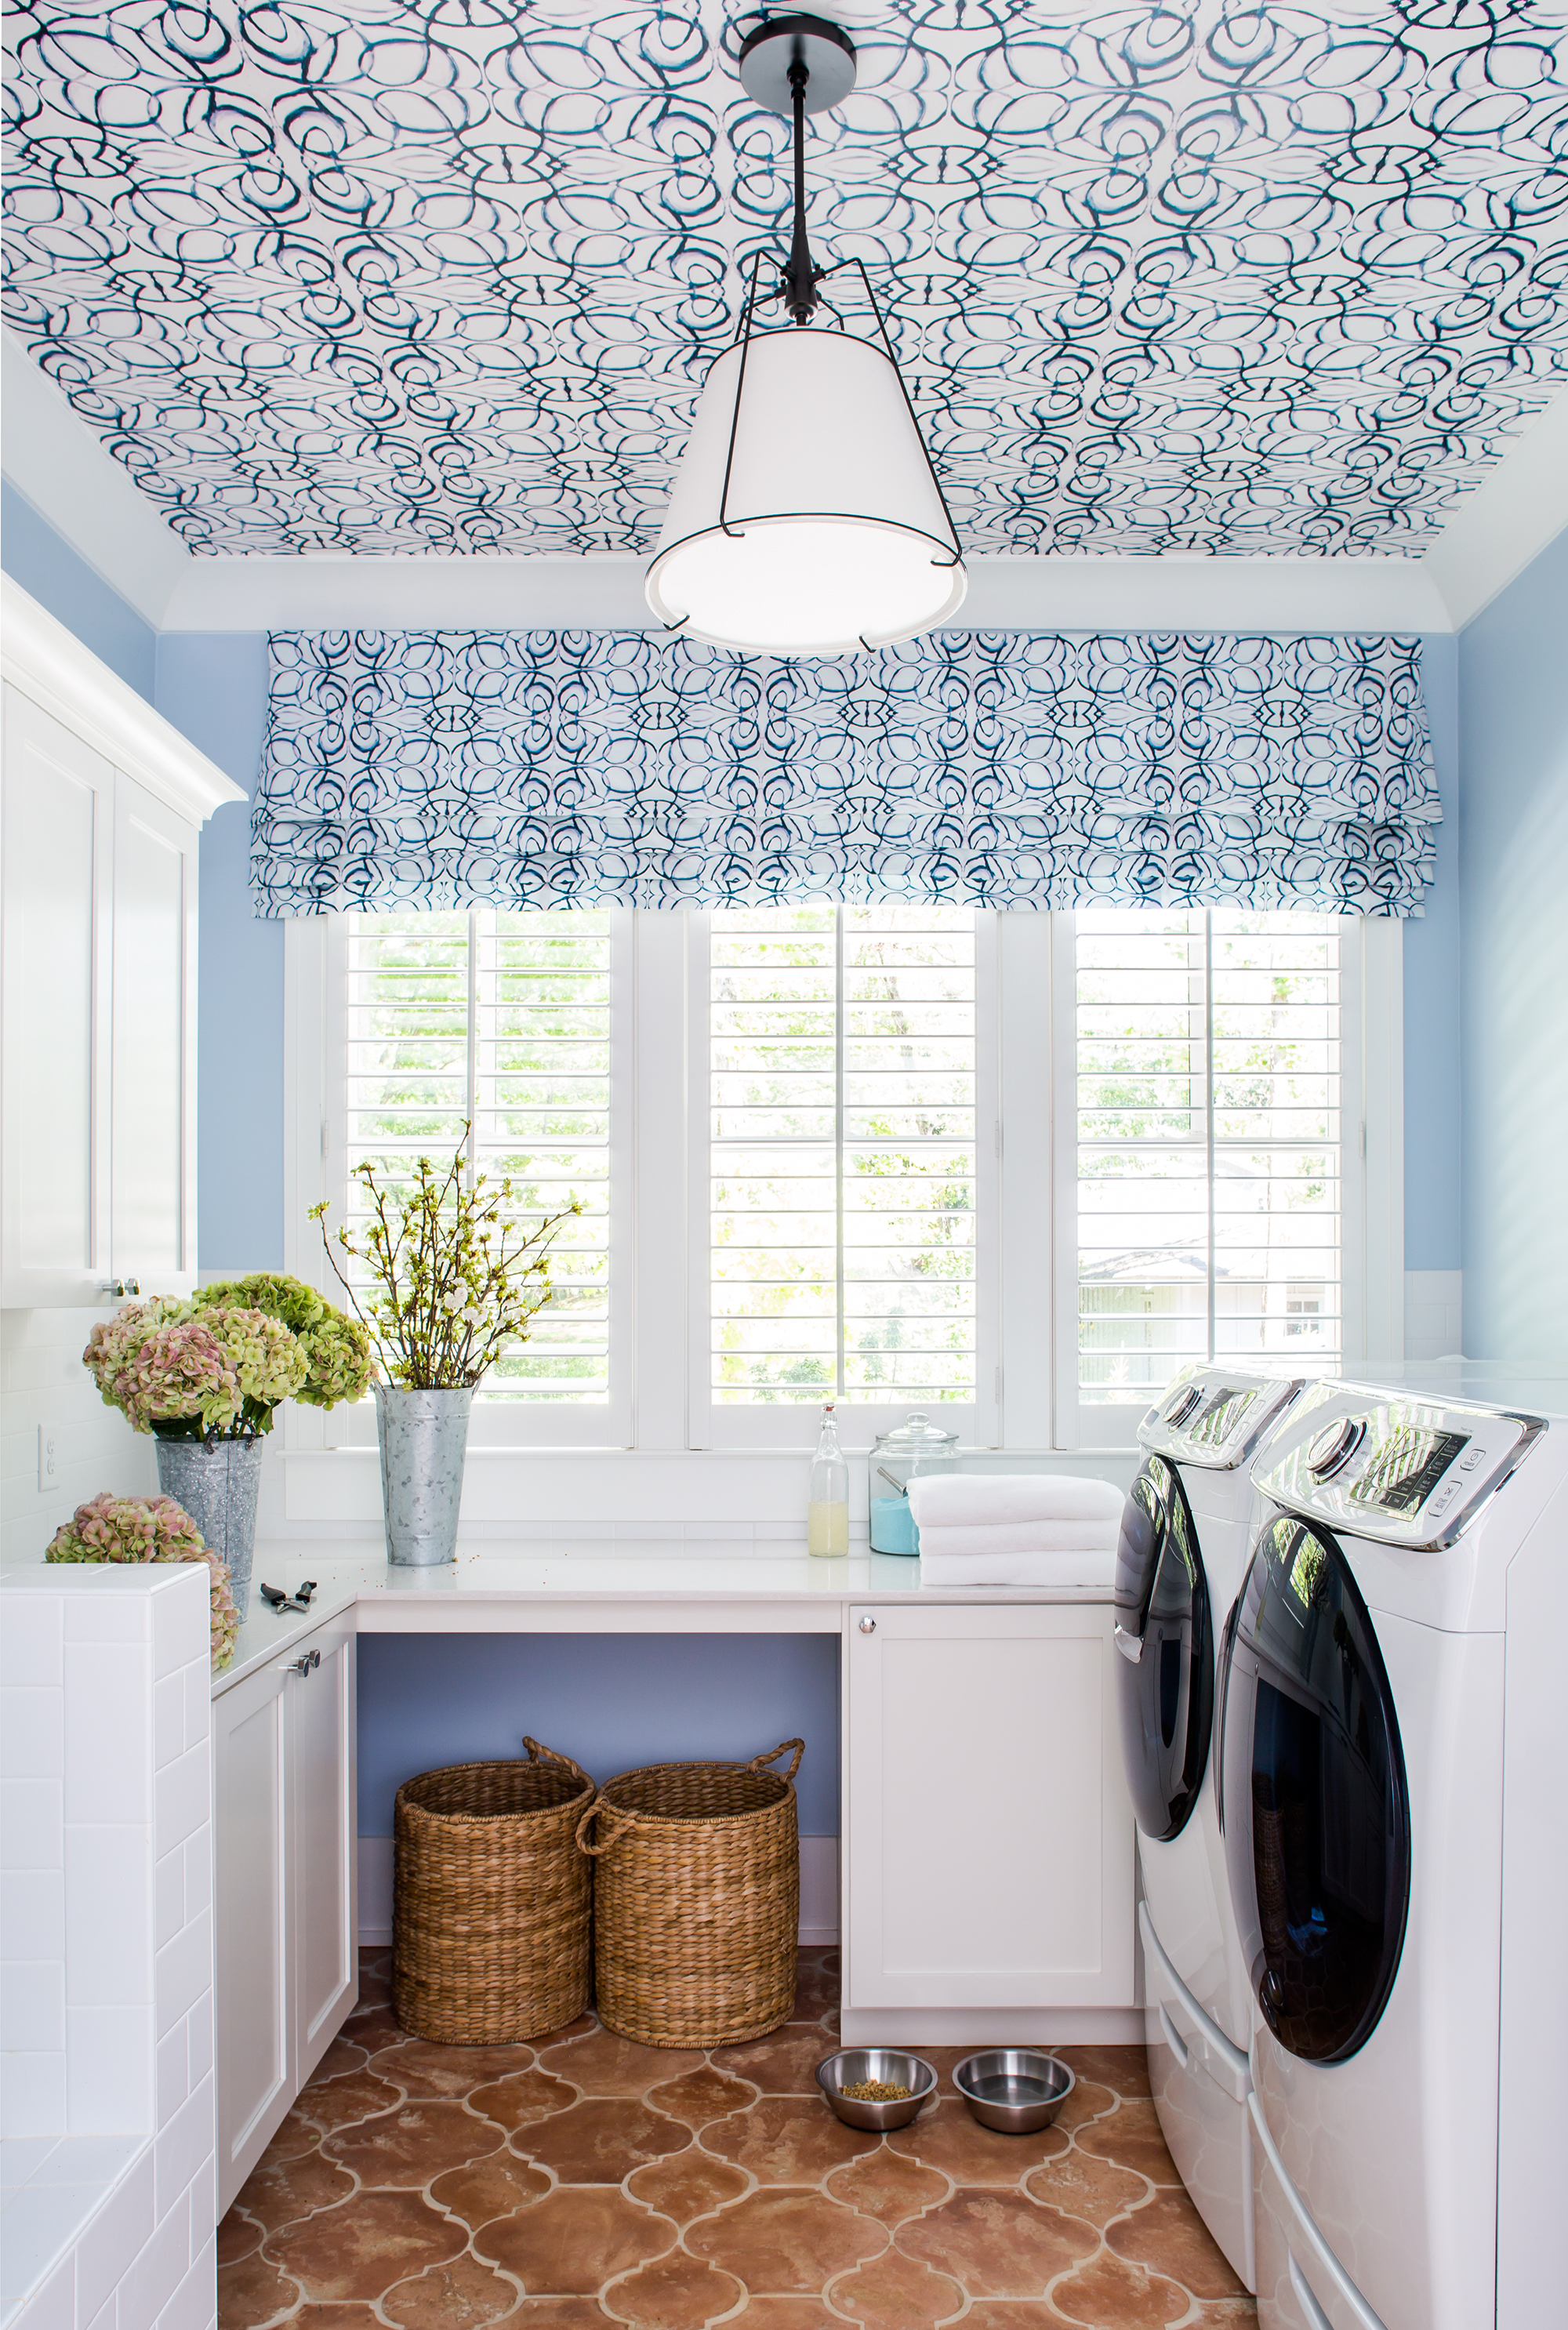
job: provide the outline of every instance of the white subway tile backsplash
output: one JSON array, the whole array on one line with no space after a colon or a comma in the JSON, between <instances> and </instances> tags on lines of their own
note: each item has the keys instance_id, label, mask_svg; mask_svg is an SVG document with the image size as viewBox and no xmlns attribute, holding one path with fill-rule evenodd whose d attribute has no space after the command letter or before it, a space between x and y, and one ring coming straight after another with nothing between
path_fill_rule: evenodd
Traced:
<instances>
[{"instance_id":1,"label":"white subway tile backsplash","mask_svg":"<svg viewBox=\"0 0 1568 2330\"><path fill-rule=\"evenodd\" d=\"M88 2183L108 2187L127 2173L146 2140L142 2136L118 2135L79 2135L62 2136L52 2148L46 2162L32 2181L36 2184Z\"/></svg>"},{"instance_id":2,"label":"white subway tile backsplash","mask_svg":"<svg viewBox=\"0 0 1568 2330\"><path fill-rule=\"evenodd\" d=\"M63 1866L63 1784L59 1778L32 1779L0 1777L0 1866L8 1871L61 1870Z\"/></svg>"},{"instance_id":3,"label":"white subway tile backsplash","mask_svg":"<svg viewBox=\"0 0 1568 2330\"><path fill-rule=\"evenodd\" d=\"M154 1770L160 1770L184 1753L185 1697L183 1674L175 1673L156 1681L154 1691Z\"/></svg>"},{"instance_id":4,"label":"white subway tile backsplash","mask_svg":"<svg viewBox=\"0 0 1568 2330\"><path fill-rule=\"evenodd\" d=\"M74 2259L67 2255L38 2289L29 2302L11 2322L8 2330L75 2330L75 2283Z\"/></svg>"},{"instance_id":5,"label":"white subway tile backsplash","mask_svg":"<svg viewBox=\"0 0 1568 2330\"><path fill-rule=\"evenodd\" d=\"M160 2217L189 2186L215 2150L215 2088L211 2074L202 2081L156 2138L155 2149L156 2166L156 2203Z\"/></svg>"},{"instance_id":6,"label":"white subway tile backsplash","mask_svg":"<svg viewBox=\"0 0 1568 2330\"><path fill-rule=\"evenodd\" d=\"M67 2070L65 2054L61 2050L33 2054L14 2051L0 2060L0 2125L6 2137L56 2136L67 2124Z\"/></svg>"},{"instance_id":7,"label":"white subway tile backsplash","mask_svg":"<svg viewBox=\"0 0 1568 2330\"><path fill-rule=\"evenodd\" d=\"M186 1839L184 1846L185 1914L189 1918L212 1907L213 1894L213 1834L210 1820Z\"/></svg>"},{"instance_id":8,"label":"white subway tile backsplash","mask_svg":"<svg viewBox=\"0 0 1568 2330\"><path fill-rule=\"evenodd\" d=\"M194 2089L213 2067L214 2053L214 1995L210 1987L192 2008L185 2023L188 2054L188 2078Z\"/></svg>"},{"instance_id":9,"label":"white subway tile backsplash","mask_svg":"<svg viewBox=\"0 0 1568 2330\"><path fill-rule=\"evenodd\" d=\"M26 2296L55 2265L99 2194L98 2187L89 2186L29 2186L7 2195L0 2214L0 2297L14 2299Z\"/></svg>"},{"instance_id":10,"label":"white subway tile backsplash","mask_svg":"<svg viewBox=\"0 0 1568 2330\"><path fill-rule=\"evenodd\" d=\"M160 1582L161 1589L153 1599L155 1673L159 1680L176 1673L204 1654L210 1659L210 1584L207 1569L193 1565L167 1568Z\"/></svg>"},{"instance_id":11,"label":"white subway tile backsplash","mask_svg":"<svg viewBox=\"0 0 1568 2330\"><path fill-rule=\"evenodd\" d=\"M118 2289L119 2330L150 2330L183 2280L191 2262L190 2206L187 2193L182 2192L175 2203L162 2214L153 2234L128 2270Z\"/></svg>"},{"instance_id":12,"label":"white subway tile backsplash","mask_svg":"<svg viewBox=\"0 0 1568 2330\"><path fill-rule=\"evenodd\" d=\"M155 1924L154 1928L155 1948L160 1948L176 1935L185 1921L185 1847L178 1845L157 1860L154 1872Z\"/></svg>"},{"instance_id":13,"label":"white subway tile backsplash","mask_svg":"<svg viewBox=\"0 0 1568 2330\"><path fill-rule=\"evenodd\" d=\"M114 1565L83 1566L63 1572L81 1587L69 1596L65 1608L65 1636L68 1658L71 1646L150 1644L151 1630L148 1596L129 1590L142 1582L140 1572Z\"/></svg>"},{"instance_id":14,"label":"white subway tile backsplash","mask_svg":"<svg viewBox=\"0 0 1568 2330\"><path fill-rule=\"evenodd\" d=\"M64 1958L64 1878L61 1871L23 1871L0 1873L0 1959L8 1964L12 1959Z\"/></svg>"},{"instance_id":15,"label":"white subway tile backsplash","mask_svg":"<svg viewBox=\"0 0 1568 2330\"><path fill-rule=\"evenodd\" d=\"M55 1596L14 1592L7 1594L0 1609L0 1685L49 1688L62 1685L63 1619L59 1601Z\"/></svg>"},{"instance_id":16,"label":"white subway tile backsplash","mask_svg":"<svg viewBox=\"0 0 1568 2330\"><path fill-rule=\"evenodd\" d=\"M152 2004L74 2007L68 2002L66 2021L69 2070L66 2125L72 2132L152 2132L155 2125L154 2065L155 2043Z\"/></svg>"},{"instance_id":17,"label":"white subway tile backsplash","mask_svg":"<svg viewBox=\"0 0 1568 2330\"><path fill-rule=\"evenodd\" d=\"M68 1628L66 1702L68 1718L65 1764L67 1822L118 1823L145 1821L151 1817L150 1682L145 1650L132 1644L73 1643Z\"/></svg>"},{"instance_id":18,"label":"white subway tile backsplash","mask_svg":"<svg viewBox=\"0 0 1568 2330\"><path fill-rule=\"evenodd\" d=\"M204 2245L171 2301L158 2318L156 2330L212 2330L216 2321L216 2263L214 2237Z\"/></svg>"},{"instance_id":19,"label":"white subway tile backsplash","mask_svg":"<svg viewBox=\"0 0 1568 2330\"><path fill-rule=\"evenodd\" d=\"M0 1767L14 1777L59 1777L64 1770L64 1691L62 1687L12 1687L0 1691Z\"/></svg>"},{"instance_id":20,"label":"white subway tile backsplash","mask_svg":"<svg viewBox=\"0 0 1568 2330\"><path fill-rule=\"evenodd\" d=\"M33 1961L11 1961L6 1964L5 1983L0 1989L0 2046L8 2053L45 2053L61 2050L65 2046L65 1995L64 1969L58 1958Z\"/></svg>"},{"instance_id":21,"label":"white subway tile backsplash","mask_svg":"<svg viewBox=\"0 0 1568 2330\"><path fill-rule=\"evenodd\" d=\"M7 2193L28 2181L45 2167L50 2155L57 2149L60 2138L51 2136L30 2137L7 2136L0 2136L0 2195Z\"/></svg>"},{"instance_id":22,"label":"white subway tile backsplash","mask_svg":"<svg viewBox=\"0 0 1568 2330\"><path fill-rule=\"evenodd\" d=\"M156 1773L155 1782L155 1814L160 1852L173 1848L211 1820L211 1765L205 1744L188 1749L174 1762Z\"/></svg>"},{"instance_id":23,"label":"white subway tile backsplash","mask_svg":"<svg viewBox=\"0 0 1568 2330\"><path fill-rule=\"evenodd\" d=\"M190 2090L188 2059L188 2021L184 2021L157 2042L156 2056L156 2124L163 2126L186 2100Z\"/></svg>"},{"instance_id":24,"label":"white subway tile backsplash","mask_svg":"<svg viewBox=\"0 0 1568 2330\"><path fill-rule=\"evenodd\" d=\"M210 1643L203 1643L201 1657L186 1663L182 1671L184 1696L184 1743L187 1748L196 1747L211 1736L212 1673Z\"/></svg>"},{"instance_id":25,"label":"white subway tile backsplash","mask_svg":"<svg viewBox=\"0 0 1568 2330\"><path fill-rule=\"evenodd\" d=\"M110 2296L90 2326L90 2330L118 2330L118 2293Z\"/></svg>"},{"instance_id":26,"label":"white subway tile backsplash","mask_svg":"<svg viewBox=\"0 0 1568 2330\"><path fill-rule=\"evenodd\" d=\"M65 1885L67 1932L65 1965L68 1999L71 2008L148 2004L152 1996L151 1834L144 1823L67 1824Z\"/></svg>"},{"instance_id":27,"label":"white subway tile backsplash","mask_svg":"<svg viewBox=\"0 0 1568 2330\"><path fill-rule=\"evenodd\" d=\"M152 2152L149 2145L81 2238L77 2248L77 2311L79 2330L86 2330L155 2231L154 2194L155 2174Z\"/></svg>"},{"instance_id":28,"label":"white subway tile backsplash","mask_svg":"<svg viewBox=\"0 0 1568 2330\"><path fill-rule=\"evenodd\" d=\"M184 2019L203 1994L211 1988L213 1979L213 1947L211 1913L204 1911L185 1926L156 1956L156 2032L160 2039Z\"/></svg>"}]
</instances>

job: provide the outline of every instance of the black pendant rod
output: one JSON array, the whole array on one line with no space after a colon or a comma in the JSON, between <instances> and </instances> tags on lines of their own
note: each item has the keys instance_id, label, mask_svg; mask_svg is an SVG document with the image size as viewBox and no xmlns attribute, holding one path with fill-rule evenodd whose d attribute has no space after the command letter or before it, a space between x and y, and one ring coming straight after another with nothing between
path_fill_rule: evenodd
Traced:
<instances>
[{"instance_id":1,"label":"black pendant rod","mask_svg":"<svg viewBox=\"0 0 1568 2330\"><path fill-rule=\"evenodd\" d=\"M810 71L798 53L789 65L788 77L792 97L794 150L794 223L790 254L783 271L780 293L796 325L808 325L820 300L817 286L823 271L813 263L808 244L806 220L805 173L805 97Z\"/></svg>"}]
</instances>

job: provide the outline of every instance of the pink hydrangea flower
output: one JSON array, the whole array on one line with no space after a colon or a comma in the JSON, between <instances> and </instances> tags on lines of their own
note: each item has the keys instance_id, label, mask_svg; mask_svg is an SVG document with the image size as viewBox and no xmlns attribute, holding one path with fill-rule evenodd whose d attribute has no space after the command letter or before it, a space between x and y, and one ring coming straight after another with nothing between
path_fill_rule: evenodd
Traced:
<instances>
[{"instance_id":1,"label":"pink hydrangea flower","mask_svg":"<svg viewBox=\"0 0 1568 2330\"><path fill-rule=\"evenodd\" d=\"M163 1494L148 1498L121 1497L107 1492L76 1509L72 1520L59 1530L44 1555L48 1562L205 1562L210 1571L210 1638L213 1670L225 1666L232 1654L240 1617L231 1596L229 1567L210 1551L194 1522L174 1500Z\"/></svg>"}]
</instances>

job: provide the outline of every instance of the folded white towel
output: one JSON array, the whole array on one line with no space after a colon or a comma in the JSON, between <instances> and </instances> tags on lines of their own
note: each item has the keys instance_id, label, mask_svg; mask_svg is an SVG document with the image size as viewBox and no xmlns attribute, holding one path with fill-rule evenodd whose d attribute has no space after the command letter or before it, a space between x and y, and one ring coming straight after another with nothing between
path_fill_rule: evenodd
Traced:
<instances>
[{"instance_id":1,"label":"folded white towel","mask_svg":"<svg viewBox=\"0 0 1568 2330\"><path fill-rule=\"evenodd\" d=\"M920 1572L921 1585L972 1587L981 1586L1110 1588L1114 1585L1115 1555L1100 1550L1000 1554L986 1557L927 1554L922 1536Z\"/></svg>"},{"instance_id":2,"label":"folded white towel","mask_svg":"<svg viewBox=\"0 0 1568 2330\"><path fill-rule=\"evenodd\" d=\"M1031 1521L1006 1525L941 1527L927 1522L920 1527L919 1551L948 1558L978 1559L995 1556L1044 1555L1085 1551L1114 1553L1119 1532L1121 1506L1119 1502L1114 1515L1104 1513L1092 1519L1072 1521Z\"/></svg>"},{"instance_id":3,"label":"folded white towel","mask_svg":"<svg viewBox=\"0 0 1568 2330\"><path fill-rule=\"evenodd\" d=\"M928 1525L965 1528L1067 1522L1110 1525L1113 1546L1124 1503L1123 1492L1108 1481L1065 1473L953 1474L916 1477L908 1484L911 1511L922 1533ZM1099 1542L1098 1532L1086 1542Z\"/></svg>"}]
</instances>

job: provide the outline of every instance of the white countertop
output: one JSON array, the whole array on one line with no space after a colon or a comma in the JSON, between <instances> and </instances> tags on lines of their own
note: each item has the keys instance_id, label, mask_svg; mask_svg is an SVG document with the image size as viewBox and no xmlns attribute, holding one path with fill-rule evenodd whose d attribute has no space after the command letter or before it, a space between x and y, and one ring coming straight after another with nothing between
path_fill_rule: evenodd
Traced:
<instances>
[{"instance_id":1,"label":"white countertop","mask_svg":"<svg viewBox=\"0 0 1568 2330\"><path fill-rule=\"evenodd\" d=\"M790 1554L768 1556L714 1546L711 1554L672 1553L657 1542L590 1556L551 1546L464 1554L437 1570L391 1568L384 1559L344 1555L341 1545L313 1549L292 1540L288 1547L257 1545L250 1605L230 1666L213 1679L215 1695L283 1654L314 1628L352 1608L358 1632L841 1632L849 1604L1030 1604L1110 1600L1115 1559L1110 1553L1076 1558L1072 1579L1048 1586L921 1586L919 1560L864 1553L836 1559ZM294 1592L307 1577L317 1584L308 1610L274 1613L259 1595L260 1580Z\"/></svg>"}]
</instances>

